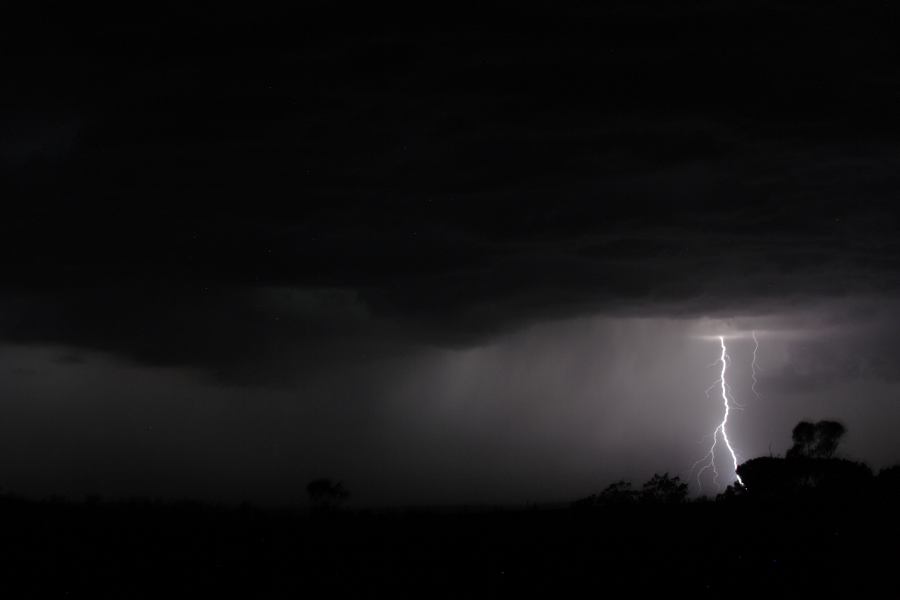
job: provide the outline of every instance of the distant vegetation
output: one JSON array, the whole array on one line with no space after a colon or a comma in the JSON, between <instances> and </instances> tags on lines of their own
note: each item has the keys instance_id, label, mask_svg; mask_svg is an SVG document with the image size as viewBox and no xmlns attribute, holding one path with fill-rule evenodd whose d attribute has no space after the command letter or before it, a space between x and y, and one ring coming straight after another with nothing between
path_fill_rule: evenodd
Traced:
<instances>
[{"instance_id":1,"label":"distant vegetation","mask_svg":"<svg viewBox=\"0 0 900 600\"><path fill-rule=\"evenodd\" d=\"M265 510L245 505L235 509L190 502L26 500L9 494L0 495L0 587L10 598L79 597L102 598L158 598L173 595L203 597L241 595L254 598L332 597L425 597L429 598L578 597L587 589L602 596L684 596L691 598L772 597L879 597L881 588L893 585L896 553L883 551L900 538L900 467L885 468L876 476L868 466L838 456L844 428L832 422L799 423L785 457L758 457L738 467L746 487L732 486L714 499L689 500L687 485L676 476L657 474L638 488L621 480L565 509L536 509L432 512L341 510L349 494L343 483L327 479L312 480L307 487L311 509Z\"/></svg>"},{"instance_id":2,"label":"distant vegetation","mask_svg":"<svg viewBox=\"0 0 900 600\"><path fill-rule=\"evenodd\" d=\"M737 471L744 483L730 486L718 496L716 500L743 499L788 502L796 500L849 500L900 492L900 465L884 469L876 476L867 464L839 457L836 452L847 430L840 422L823 420L814 423L804 421L797 424L792 431L792 445L783 457L758 457L739 465ZM688 502L688 487L679 477L666 474L655 475L639 489L634 489L629 481L616 481L600 492L574 502L572 507L578 510L641 505L668 505Z\"/></svg>"}]
</instances>

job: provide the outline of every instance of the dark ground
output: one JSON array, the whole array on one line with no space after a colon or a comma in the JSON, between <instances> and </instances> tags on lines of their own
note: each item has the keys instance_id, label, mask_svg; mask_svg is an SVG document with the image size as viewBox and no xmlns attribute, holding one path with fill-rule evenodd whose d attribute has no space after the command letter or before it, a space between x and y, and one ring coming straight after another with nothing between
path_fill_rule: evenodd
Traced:
<instances>
[{"instance_id":1,"label":"dark ground","mask_svg":"<svg viewBox=\"0 0 900 600\"><path fill-rule=\"evenodd\" d=\"M0 504L0 585L10 597L152 597L190 594L205 597L229 592L267 598L325 595L332 597L414 596L426 598L546 596L551 597L661 594L694 598L748 596L765 597L864 596L892 578L899 530L895 498L866 496L838 501L759 502L743 498L665 506L641 506L580 511L567 509L504 510L445 513L406 512L388 513L347 512L319 515L249 508L227 509L186 503L29 501L6 496Z\"/></svg>"}]
</instances>

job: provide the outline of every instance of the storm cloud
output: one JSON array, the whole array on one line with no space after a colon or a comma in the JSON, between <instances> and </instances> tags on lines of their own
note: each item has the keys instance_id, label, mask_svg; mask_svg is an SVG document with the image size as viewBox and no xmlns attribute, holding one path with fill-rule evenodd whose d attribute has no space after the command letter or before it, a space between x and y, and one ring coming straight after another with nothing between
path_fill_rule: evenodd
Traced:
<instances>
[{"instance_id":1,"label":"storm cloud","mask_svg":"<svg viewBox=\"0 0 900 600\"><path fill-rule=\"evenodd\" d=\"M895 196L900 187L895 8L881 5L850 14L837 7L751 3L725 12L703 4L676 12L651 2L604 8L585 3L550 18L539 8L470 13L457 6L440 21L417 22L415 12L381 20L314 2L294 11L245 14L183 10L165 3L135 22L113 12L92 15L93 27L72 33L65 12L39 14L40 32L11 31L4 39L14 60L3 91L0 179L9 201L0 220L0 341L17 424L34 432L43 410L71 415L70 439L92 440L102 449L126 447L152 476L129 479L110 465L108 489L146 493L146 481L166 481L167 494L193 493L184 469L166 479L157 453L180 443L219 495L236 498L258 484L268 500L300 493L293 483L279 492L278 479L346 473L371 501L561 499L600 480L688 466L715 416L705 395L715 350L703 336L758 332L767 352L760 404L747 408L742 439L747 458L779 447L796 419L834 414L849 419L851 452L885 462L893 451L871 404L896 397L900 247ZM128 431L131 404L139 422L190 423L208 433L193 440L188 425L161 441L146 431L134 441L108 437L104 428ZM41 457L62 470L63 454ZM228 439L245 440L246 454L229 446ZM737 336L735 354L746 354L746 338ZM99 458L85 454L80 463L85 471ZM19 487L43 489L24 475ZM36 410L23 397L48 402ZM240 429L257 422L257 436Z\"/></svg>"}]
</instances>

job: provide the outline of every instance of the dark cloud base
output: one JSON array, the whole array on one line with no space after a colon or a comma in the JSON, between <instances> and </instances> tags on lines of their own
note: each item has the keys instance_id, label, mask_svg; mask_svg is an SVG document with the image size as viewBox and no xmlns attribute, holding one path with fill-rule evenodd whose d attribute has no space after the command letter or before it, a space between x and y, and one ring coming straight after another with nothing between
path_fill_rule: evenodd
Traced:
<instances>
[{"instance_id":1,"label":"dark cloud base","mask_svg":"<svg viewBox=\"0 0 900 600\"><path fill-rule=\"evenodd\" d=\"M752 314L825 296L897 293L899 252L895 234L898 144L896 10L883 4L797 3L702 4L676 11L657 3L630 3L603 8L585 2L563 12L530 5L472 13L459 5L435 18L334 10L319 2L293 12L186 11L163 2L152 14L43 12L22 21L40 24L39 31L11 31L6 40L16 61L5 83L1 178L9 208L0 223L0 253L4 274L0 339L19 342L50 341L111 351L154 364L182 364L233 374L243 360L259 365L284 353L319 354L330 345L376 352L415 342L464 347L541 320L584 314L713 315ZM272 294L299 298L271 305Z\"/></svg>"}]
</instances>

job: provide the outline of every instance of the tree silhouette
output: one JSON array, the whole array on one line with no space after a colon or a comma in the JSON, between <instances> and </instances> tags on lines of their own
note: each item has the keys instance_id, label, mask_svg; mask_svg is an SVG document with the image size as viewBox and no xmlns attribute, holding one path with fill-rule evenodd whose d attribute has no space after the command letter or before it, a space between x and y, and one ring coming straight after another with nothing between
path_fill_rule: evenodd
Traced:
<instances>
[{"instance_id":1,"label":"tree silhouette","mask_svg":"<svg viewBox=\"0 0 900 600\"><path fill-rule=\"evenodd\" d=\"M649 480L643 484L640 496L642 502L657 504L675 504L684 502L688 493L688 488L687 484L682 482L678 476L670 477L668 473L663 474L656 474Z\"/></svg>"},{"instance_id":2,"label":"tree silhouette","mask_svg":"<svg viewBox=\"0 0 900 600\"><path fill-rule=\"evenodd\" d=\"M891 495L900 495L900 465L895 465L893 466L881 469L878 475L878 482L879 490L883 493Z\"/></svg>"},{"instance_id":3,"label":"tree silhouette","mask_svg":"<svg viewBox=\"0 0 900 600\"><path fill-rule=\"evenodd\" d=\"M602 507L633 505L637 500L638 492L632 489L631 482L621 480L610 484L598 494L593 494L589 496L578 500L573 503L573 508L580 509L592 509Z\"/></svg>"},{"instance_id":4,"label":"tree silhouette","mask_svg":"<svg viewBox=\"0 0 900 600\"><path fill-rule=\"evenodd\" d=\"M620 480L609 485L601 492L598 498L600 504L605 505L625 505L633 503L636 499L637 492L632 489L632 485L630 481Z\"/></svg>"},{"instance_id":5,"label":"tree silhouette","mask_svg":"<svg viewBox=\"0 0 900 600\"><path fill-rule=\"evenodd\" d=\"M321 511L329 511L336 510L346 501L349 496L349 492L344 486L342 482L333 483L330 478L320 478L309 482L306 489L313 509Z\"/></svg>"},{"instance_id":6,"label":"tree silhouette","mask_svg":"<svg viewBox=\"0 0 900 600\"><path fill-rule=\"evenodd\" d=\"M793 445L787 452L787 458L832 458L842 438L847 430L840 422L825 420L814 423L802 421L795 426L792 432Z\"/></svg>"}]
</instances>

